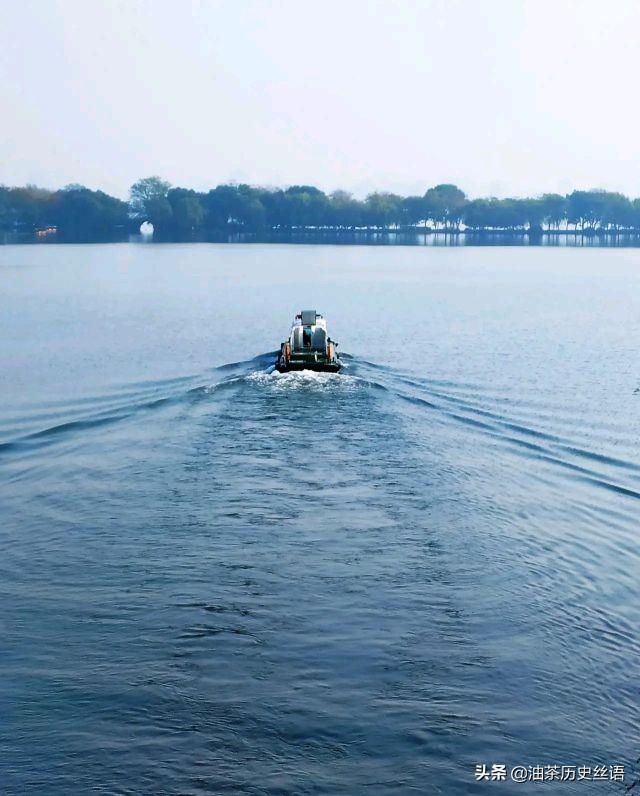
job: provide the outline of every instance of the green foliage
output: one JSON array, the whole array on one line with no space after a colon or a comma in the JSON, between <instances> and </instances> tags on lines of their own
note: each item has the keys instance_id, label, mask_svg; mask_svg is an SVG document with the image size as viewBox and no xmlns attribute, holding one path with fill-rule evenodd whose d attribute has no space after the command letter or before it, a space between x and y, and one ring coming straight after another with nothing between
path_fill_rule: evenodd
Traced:
<instances>
[{"instance_id":1,"label":"green foliage","mask_svg":"<svg viewBox=\"0 0 640 796\"><path fill-rule=\"evenodd\" d=\"M22 187L9 188L6 197L7 207L5 211L12 225L25 230L31 230L53 224L53 210L55 196L54 192L39 188L33 185Z\"/></svg>"},{"instance_id":2,"label":"green foliage","mask_svg":"<svg viewBox=\"0 0 640 796\"><path fill-rule=\"evenodd\" d=\"M567 227L590 234L623 230L640 230L640 199L631 200L620 193L599 190L571 192L567 197L549 192L538 198L481 198L468 200L462 190L451 184L440 184L428 189L424 195L403 197L389 192L373 192L363 202L340 190L327 195L315 186L295 185L284 190L258 188L248 185L220 185L204 193L171 185L158 177L147 177L132 185L128 204L99 191L93 191L81 185L71 185L55 192L29 185L22 187L0 187L0 229L30 232L49 226L56 226L63 239L80 240L103 239L135 229L144 221L152 222L156 235L165 239L183 239L198 236L222 236L235 231L318 229L369 229L414 228L427 224L449 231L457 231L461 224L472 230L497 230L541 232L544 226L551 231Z\"/></svg>"},{"instance_id":3,"label":"green foliage","mask_svg":"<svg viewBox=\"0 0 640 796\"><path fill-rule=\"evenodd\" d=\"M202 197L202 203L205 220L205 225L209 230L260 229L265 223L267 212L260 198L260 191L247 185L222 185L210 191Z\"/></svg>"},{"instance_id":4,"label":"green foliage","mask_svg":"<svg viewBox=\"0 0 640 796\"><path fill-rule=\"evenodd\" d=\"M619 193L604 193L602 211L600 221L604 228L617 230L620 227L628 227L633 225L634 219L633 204L627 197Z\"/></svg>"},{"instance_id":5,"label":"green foliage","mask_svg":"<svg viewBox=\"0 0 640 796\"><path fill-rule=\"evenodd\" d=\"M587 228L594 229L599 219L602 209L602 203L597 191L573 191L567 198L567 221L575 226L580 225L582 229Z\"/></svg>"},{"instance_id":6,"label":"green foliage","mask_svg":"<svg viewBox=\"0 0 640 796\"><path fill-rule=\"evenodd\" d=\"M0 230L9 229L13 222L13 209L11 201L9 189L3 186L0 186Z\"/></svg>"},{"instance_id":7,"label":"green foliage","mask_svg":"<svg viewBox=\"0 0 640 796\"><path fill-rule=\"evenodd\" d=\"M296 227L316 227L324 225L327 200L325 194L317 189L310 190L310 186L296 186L295 189L290 188L285 193L284 200L289 226Z\"/></svg>"},{"instance_id":8,"label":"green foliage","mask_svg":"<svg viewBox=\"0 0 640 796\"><path fill-rule=\"evenodd\" d=\"M559 229L561 223L565 220L567 212L567 199L559 194L551 193L546 193L541 198L541 202L543 210L543 221L551 228Z\"/></svg>"},{"instance_id":9,"label":"green foliage","mask_svg":"<svg viewBox=\"0 0 640 796\"><path fill-rule=\"evenodd\" d=\"M391 193L372 193L366 197L363 217L367 226L372 226L378 228L387 228L400 222L401 216L402 197Z\"/></svg>"},{"instance_id":10,"label":"green foliage","mask_svg":"<svg viewBox=\"0 0 640 796\"><path fill-rule=\"evenodd\" d=\"M335 228L354 229L364 224L362 203L353 198L352 194L345 191L338 190L327 196L327 202L325 218L327 225Z\"/></svg>"},{"instance_id":11,"label":"green foliage","mask_svg":"<svg viewBox=\"0 0 640 796\"><path fill-rule=\"evenodd\" d=\"M427 208L427 204L424 197L416 196L409 196L402 200L400 208L402 223L409 226L414 226L427 219L428 215Z\"/></svg>"},{"instance_id":12,"label":"green foliage","mask_svg":"<svg viewBox=\"0 0 640 796\"><path fill-rule=\"evenodd\" d=\"M633 205L628 198L621 194L602 190L593 190L591 191L574 191L567 198L567 217L568 223L585 230L593 232L598 228L616 230L621 227L628 227L634 225L635 216Z\"/></svg>"},{"instance_id":13,"label":"green foliage","mask_svg":"<svg viewBox=\"0 0 640 796\"><path fill-rule=\"evenodd\" d=\"M504 229L513 231L523 229L533 218L535 226L539 223L542 212L538 205L534 204L538 200L526 200L509 198L505 199L489 198L491 199L479 199L468 202L463 211L463 219L466 226L475 229Z\"/></svg>"},{"instance_id":14,"label":"green foliage","mask_svg":"<svg viewBox=\"0 0 640 796\"><path fill-rule=\"evenodd\" d=\"M62 232L64 237L73 240L107 239L117 229L126 230L128 222L128 209L127 204L100 191L93 191L80 185L70 185L58 193L54 199L52 214L53 222Z\"/></svg>"},{"instance_id":15,"label":"green foliage","mask_svg":"<svg viewBox=\"0 0 640 796\"><path fill-rule=\"evenodd\" d=\"M173 212L172 207L167 197L171 185L156 176L151 176L138 181L130 188L130 205L133 216L140 222L150 222L156 232L163 233L170 227L173 219Z\"/></svg>"},{"instance_id":16,"label":"green foliage","mask_svg":"<svg viewBox=\"0 0 640 796\"><path fill-rule=\"evenodd\" d=\"M196 232L202 228L205 216L205 212L200 197L195 191L178 188L168 190L167 199L171 207L171 213L172 225L174 229L178 234L183 235Z\"/></svg>"},{"instance_id":17,"label":"green foliage","mask_svg":"<svg viewBox=\"0 0 640 796\"><path fill-rule=\"evenodd\" d=\"M451 184L440 184L428 190L424 196L426 217L436 224L440 223L446 228L457 227L462 219L466 200L464 192L456 186Z\"/></svg>"}]
</instances>

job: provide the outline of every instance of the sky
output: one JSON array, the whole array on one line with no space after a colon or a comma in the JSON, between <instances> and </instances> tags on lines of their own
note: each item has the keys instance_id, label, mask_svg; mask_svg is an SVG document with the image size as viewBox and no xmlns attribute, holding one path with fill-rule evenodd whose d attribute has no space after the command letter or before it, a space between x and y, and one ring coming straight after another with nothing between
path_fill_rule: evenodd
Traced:
<instances>
[{"instance_id":1,"label":"sky","mask_svg":"<svg viewBox=\"0 0 640 796\"><path fill-rule=\"evenodd\" d=\"M175 185L204 190L229 181L265 186L313 184L327 191L342 188L362 197L377 189L417 195L436 183L455 182L471 196L516 196L604 187L640 197L640 115L638 99L640 3L635 0L386 0L66 0L3 0L0 30L0 185L33 183L54 189L75 182L125 198L131 184L140 177L158 174Z\"/></svg>"}]
</instances>

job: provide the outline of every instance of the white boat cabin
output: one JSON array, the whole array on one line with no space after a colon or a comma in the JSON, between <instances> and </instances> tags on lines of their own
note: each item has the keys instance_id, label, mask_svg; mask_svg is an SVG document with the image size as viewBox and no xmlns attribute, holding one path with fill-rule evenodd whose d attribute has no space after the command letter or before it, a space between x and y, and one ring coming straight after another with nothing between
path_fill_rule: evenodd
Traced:
<instances>
[{"instance_id":1,"label":"white boat cabin","mask_svg":"<svg viewBox=\"0 0 640 796\"><path fill-rule=\"evenodd\" d=\"M325 352L327 349L327 333L326 322L322 315L318 314L315 310L304 310L295 317L291 328L290 343L292 352L317 351Z\"/></svg>"}]
</instances>

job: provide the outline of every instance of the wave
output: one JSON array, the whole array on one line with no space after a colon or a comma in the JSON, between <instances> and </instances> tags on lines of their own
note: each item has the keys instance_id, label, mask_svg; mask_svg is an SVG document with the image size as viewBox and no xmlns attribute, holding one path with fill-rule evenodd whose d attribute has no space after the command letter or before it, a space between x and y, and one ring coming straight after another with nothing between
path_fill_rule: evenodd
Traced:
<instances>
[{"instance_id":1,"label":"wave","mask_svg":"<svg viewBox=\"0 0 640 796\"><path fill-rule=\"evenodd\" d=\"M256 389L277 395L291 393L325 394L358 390L371 390L430 413L441 422L453 422L481 434L489 436L527 458L542 461L564 470L583 482L635 499L640 499L640 462L602 450L593 450L572 438L513 415L526 410L526 402L510 398L508 413L497 408L504 396L491 394L480 384L421 377L398 369L345 354L341 355L345 366L339 374L308 371L301 371L282 374L275 371L276 350L245 360L226 363L199 374L124 384L109 394L64 401L32 404L31 408L49 411L25 412L21 416L5 417L4 431L8 438L0 442L0 457L35 450L95 430L133 419L146 412L156 411L173 406L188 405L223 395L230 390ZM15 433L7 434L10 427Z\"/></svg>"},{"instance_id":2,"label":"wave","mask_svg":"<svg viewBox=\"0 0 640 796\"><path fill-rule=\"evenodd\" d=\"M284 373L273 370L266 372L262 371L255 371L244 377L250 383L258 386L281 391L294 390L318 390L322 391L357 387L364 385L357 377L343 373L328 373L306 370Z\"/></svg>"},{"instance_id":3,"label":"wave","mask_svg":"<svg viewBox=\"0 0 640 796\"><path fill-rule=\"evenodd\" d=\"M274 365L276 352L267 352L247 360L227 363L200 374L125 384L112 393L58 401L34 403L19 416L5 417L0 428L9 437L0 442L0 454L39 447L52 443L58 438L123 421L146 411L196 400L218 387L250 373L257 367L267 368ZM10 435L6 430L21 427L28 429L22 433ZM32 408L50 410L32 412Z\"/></svg>"},{"instance_id":4,"label":"wave","mask_svg":"<svg viewBox=\"0 0 640 796\"><path fill-rule=\"evenodd\" d=\"M344 373L337 374L308 371L280 374L274 369L278 351L269 351L246 360L225 363L198 374L123 384L109 394L54 401L47 403L40 401L32 404L19 415L6 416L0 426L0 435L4 431L5 440L0 441L0 455L33 451L82 433L128 420L145 412L183 404L193 403L238 387L244 384L275 389L281 391L307 389L332 390L365 386L366 381ZM347 368L352 357L342 354ZM34 409L47 411L30 411Z\"/></svg>"}]
</instances>

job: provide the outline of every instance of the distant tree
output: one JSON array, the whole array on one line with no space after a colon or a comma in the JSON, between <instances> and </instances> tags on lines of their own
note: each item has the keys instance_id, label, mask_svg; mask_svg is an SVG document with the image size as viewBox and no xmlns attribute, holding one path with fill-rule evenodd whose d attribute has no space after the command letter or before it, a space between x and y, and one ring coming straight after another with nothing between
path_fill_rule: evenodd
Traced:
<instances>
[{"instance_id":1,"label":"distant tree","mask_svg":"<svg viewBox=\"0 0 640 796\"><path fill-rule=\"evenodd\" d=\"M242 186L238 194L237 207L235 214L235 223L249 231L255 231L260 229L265 225L266 219L266 212L259 196L254 189L242 190Z\"/></svg>"},{"instance_id":2,"label":"distant tree","mask_svg":"<svg viewBox=\"0 0 640 796\"><path fill-rule=\"evenodd\" d=\"M463 221L466 227L477 230L484 229L494 226L491 210L490 200L486 199L477 199L466 202L463 212Z\"/></svg>"},{"instance_id":3,"label":"distant tree","mask_svg":"<svg viewBox=\"0 0 640 796\"><path fill-rule=\"evenodd\" d=\"M209 191L202 199L202 203L205 213L205 225L210 231L226 230L237 212L238 206L238 195L237 186L229 185L220 185Z\"/></svg>"},{"instance_id":4,"label":"distant tree","mask_svg":"<svg viewBox=\"0 0 640 796\"><path fill-rule=\"evenodd\" d=\"M526 200L511 198L504 198L506 199L494 200L493 208L499 227L513 231L524 228L527 223L528 207L527 209Z\"/></svg>"},{"instance_id":5,"label":"distant tree","mask_svg":"<svg viewBox=\"0 0 640 796\"><path fill-rule=\"evenodd\" d=\"M325 225L327 216L328 202L326 195L318 189L312 186L292 186L284 192L284 199L287 206L287 214L290 226L299 227L317 227Z\"/></svg>"},{"instance_id":6,"label":"distant tree","mask_svg":"<svg viewBox=\"0 0 640 796\"><path fill-rule=\"evenodd\" d=\"M418 196L409 196L402 200L400 208L402 223L406 224L410 226L414 226L427 219L427 210L424 197Z\"/></svg>"},{"instance_id":7,"label":"distant tree","mask_svg":"<svg viewBox=\"0 0 640 796\"><path fill-rule=\"evenodd\" d=\"M326 213L327 224L333 227L351 229L363 225L363 203L353 198L352 194L345 191L338 190L329 195Z\"/></svg>"},{"instance_id":8,"label":"distant tree","mask_svg":"<svg viewBox=\"0 0 640 796\"><path fill-rule=\"evenodd\" d=\"M364 210L365 218L367 225L379 228L385 228L401 222L401 213L402 197L392 193L372 193L366 197Z\"/></svg>"},{"instance_id":9,"label":"distant tree","mask_svg":"<svg viewBox=\"0 0 640 796\"><path fill-rule=\"evenodd\" d=\"M4 186L0 186L0 229L8 229L12 226L14 219L13 209L10 198L10 192L8 188Z\"/></svg>"},{"instance_id":10,"label":"distant tree","mask_svg":"<svg viewBox=\"0 0 640 796\"><path fill-rule=\"evenodd\" d=\"M576 227L579 225L583 232L586 230L593 232L604 216L606 199L604 191L597 190L587 191L575 190L567 198L567 218L568 222Z\"/></svg>"},{"instance_id":11,"label":"distant tree","mask_svg":"<svg viewBox=\"0 0 640 796\"><path fill-rule=\"evenodd\" d=\"M542 195L541 200L543 212L543 221L547 223L549 229L554 228L559 229L561 223L565 220L567 212L567 199L559 194L551 193Z\"/></svg>"},{"instance_id":12,"label":"distant tree","mask_svg":"<svg viewBox=\"0 0 640 796\"><path fill-rule=\"evenodd\" d=\"M206 228L213 231L235 229L254 231L264 226L267 221L267 212L262 200L265 192L246 185L220 185L203 196L201 200L205 215L205 224Z\"/></svg>"},{"instance_id":13,"label":"distant tree","mask_svg":"<svg viewBox=\"0 0 640 796\"><path fill-rule=\"evenodd\" d=\"M602 197L603 203L601 218L601 223L604 228L616 232L621 228L628 228L633 226L634 216L633 205L629 199L620 193L614 192L605 192Z\"/></svg>"},{"instance_id":14,"label":"distant tree","mask_svg":"<svg viewBox=\"0 0 640 796\"><path fill-rule=\"evenodd\" d=\"M266 225L274 229L281 228L287 228L291 226L291 222L289 212L290 208L284 191L279 190L263 190L260 194L260 199L265 211L265 221Z\"/></svg>"},{"instance_id":15,"label":"distant tree","mask_svg":"<svg viewBox=\"0 0 640 796\"><path fill-rule=\"evenodd\" d=\"M117 233L122 234L128 228L128 209L127 204L100 191L93 191L81 185L73 184L56 193L52 212L54 221L62 237L71 240L85 240L108 239Z\"/></svg>"},{"instance_id":16,"label":"distant tree","mask_svg":"<svg viewBox=\"0 0 640 796\"><path fill-rule=\"evenodd\" d=\"M616 232L622 229L640 230L640 199L632 200L620 193L601 190L575 191L565 197L558 194L545 194L539 198L480 198L468 201L463 191L451 184L441 184L429 189L424 196L403 197L387 192L373 192L362 202L343 190L327 194L313 185L294 185L284 189L257 188L247 184L220 185L204 194L186 188L173 188L159 177L148 177L133 184L129 205L100 191L94 191L75 183L55 192L30 185L19 187L0 186L0 229L28 232L55 224L64 240L106 239L149 220L164 239L174 236L184 237L201 230L217 234L233 230L254 232L266 226L275 229L306 229L321 228L350 229L365 228L384 229L430 222L447 230L456 229L462 221L471 230L541 231L543 223L550 229L559 229L564 222L589 234Z\"/></svg>"},{"instance_id":17,"label":"distant tree","mask_svg":"<svg viewBox=\"0 0 640 796\"><path fill-rule=\"evenodd\" d=\"M432 220L436 225L440 222L447 230L456 227L462 219L466 198L465 193L455 185L449 184L440 184L428 190L424 196L426 217Z\"/></svg>"},{"instance_id":18,"label":"distant tree","mask_svg":"<svg viewBox=\"0 0 640 796\"><path fill-rule=\"evenodd\" d=\"M520 200L523 204L523 213L530 232L542 233L542 225L545 215L545 210L543 202L540 198L528 198Z\"/></svg>"},{"instance_id":19,"label":"distant tree","mask_svg":"<svg viewBox=\"0 0 640 796\"><path fill-rule=\"evenodd\" d=\"M201 228L204 222L205 214L199 195L195 191L181 188L174 188L168 191L167 200L171 206L173 227L178 235L187 235Z\"/></svg>"},{"instance_id":20,"label":"distant tree","mask_svg":"<svg viewBox=\"0 0 640 796\"><path fill-rule=\"evenodd\" d=\"M170 187L169 183L156 176L152 176L140 180L133 184L130 190L130 206L132 214L140 223L149 222L153 225L156 232L162 232L171 226L173 213L171 205L167 198Z\"/></svg>"},{"instance_id":21,"label":"distant tree","mask_svg":"<svg viewBox=\"0 0 640 796\"><path fill-rule=\"evenodd\" d=\"M528 227L531 232L540 231L544 211L540 200L534 199L504 198L506 199L489 198L491 199L478 199L467 202L463 211L463 218L465 226L475 229L502 229L511 231L522 230Z\"/></svg>"},{"instance_id":22,"label":"distant tree","mask_svg":"<svg viewBox=\"0 0 640 796\"><path fill-rule=\"evenodd\" d=\"M53 213L55 201L55 193L46 189L39 188L31 183L23 187L10 188L8 192L8 203L14 224L27 230L32 230L39 227L48 226L54 224Z\"/></svg>"},{"instance_id":23,"label":"distant tree","mask_svg":"<svg viewBox=\"0 0 640 796\"><path fill-rule=\"evenodd\" d=\"M320 195L324 196L324 194L321 190L316 187L308 185L293 185L286 189L285 194L290 195L302 194L315 195Z\"/></svg>"}]
</instances>

